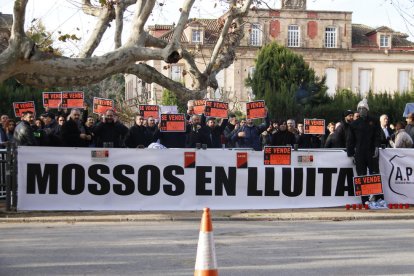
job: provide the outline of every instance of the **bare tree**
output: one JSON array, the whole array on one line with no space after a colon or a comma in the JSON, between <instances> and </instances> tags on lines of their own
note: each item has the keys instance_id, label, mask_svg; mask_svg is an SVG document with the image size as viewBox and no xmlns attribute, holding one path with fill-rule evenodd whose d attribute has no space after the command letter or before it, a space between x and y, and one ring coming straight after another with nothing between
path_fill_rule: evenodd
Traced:
<instances>
[{"instance_id":1,"label":"bare tree","mask_svg":"<svg viewBox=\"0 0 414 276\"><path fill-rule=\"evenodd\" d=\"M239 45L243 35L242 18L247 14L248 10L255 0L221 0L228 3L230 9L220 18L221 28L219 38L212 51L211 57L204 71L199 70L191 53L187 51L180 41L189 19L189 14L195 0L184 0L177 23L174 28L172 38L168 41L153 37L143 28L156 4L156 0L113 0L101 1L95 5L89 0L82 0L82 11L98 18L96 25L93 31L76 58L54 55L53 53L41 51L36 45L26 34L24 27L26 6L29 0L14 0L14 19L8 48L0 54L0 82L13 76L19 81L25 84L40 87L65 87L73 85L85 85L98 82L109 76L119 73L126 73L133 74L147 83L156 83L170 90L180 93L195 93L205 91L207 87L218 88L216 76L219 71L231 65L235 57L235 48ZM189 72L197 84L191 90L176 82L166 77L154 68L147 65L144 61L153 60L161 60L167 63L175 63L181 59L185 59L191 68ZM99 45L110 22L115 22L115 49L101 56L91 56ZM122 44L121 35L123 30L124 14L128 7L133 8L132 25L128 39Z\"/></svg>"}]
</instances>

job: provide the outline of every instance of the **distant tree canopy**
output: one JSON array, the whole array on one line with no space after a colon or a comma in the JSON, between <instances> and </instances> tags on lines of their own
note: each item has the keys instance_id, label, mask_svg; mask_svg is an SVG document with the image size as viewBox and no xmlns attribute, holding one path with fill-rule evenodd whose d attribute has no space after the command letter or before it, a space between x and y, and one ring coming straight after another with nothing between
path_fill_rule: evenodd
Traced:
<instances>
[{"instance_id":1,"label":"distant tree canopy","mask_svg":"<svg viewBox=\"0 0 414 276\"><path fill-rule=\"evenodd\" d=\"M325 76L321 79L317 77L313 69L304 61L303 57L282 46L275 43L270 43L262 48L259 52L256 61L256 65L254 73L246 81L246 85L251 87L257 99L264 99L271 115L278 118L286 118L296 115L302 105L312 105L319 104L327 100L325 81Z\"/></svg>"}]
</instances>

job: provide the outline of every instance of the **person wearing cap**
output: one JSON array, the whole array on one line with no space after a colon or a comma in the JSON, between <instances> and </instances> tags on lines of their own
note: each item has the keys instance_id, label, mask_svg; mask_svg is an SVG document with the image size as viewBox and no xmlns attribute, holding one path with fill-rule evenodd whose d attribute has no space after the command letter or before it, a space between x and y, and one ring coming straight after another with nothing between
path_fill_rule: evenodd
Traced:
<instances>
[{"instance_id":1,"label":"person wearing cap","mask_svg":"<svg viewBox=\"0 0 414 276\"><path fill-rule=\"evenodd\" d=\"M350 125L353 121L353 117L354 113L352 110L347 110L343 112L343 114L342 119L340 123L336 129L335 127L336 145L334 145L340 148L346 148L347 137L348 135Z\"/></svg>"},{"instance_id":2,"label":"person wearing cap","mask_svg":"<svg viewBox=\"0 0 414 276\"><path fill-rule=\"evenodd\" d=\"M59 125L56 121L55 118L55 114L54 114L50 112L45 113L40 116L43 118L44 127L43 128L45 143L46 146L62 146L62 142L60 134L60 129Z\"/></svg>"},{"instance_id":3,"label":"person wearing cap","mask_svg":"<svg viewBox=\"0 0 414 276\"><path fill-rule=\"evenodd\" d=\"M405 128L405 133L406 131L407 135L408 133L414 142L414 113L409 113L407 116L406 120L407 124Z\"/></svg>"},{"instance_id":4,"label":"person wearing cap","mask_svg":"<svg viewBox=\"0 0 414 276\"><path fill-rule=\"evenodd\" d=\"M347 157L353 157L356 165L356 172L358 176L364 176L370 174L379 174L379 149L381 142L381 129L379 124L379 120L368 115L369 107L366 99L364 99L358 103L357 110L360 114L360 118L350 124L347 140ZM372 202L376 200L375 196L368 197L366 196L361 196L362 202L364 205L368 200Z\"/></svg>"}]
</instances>

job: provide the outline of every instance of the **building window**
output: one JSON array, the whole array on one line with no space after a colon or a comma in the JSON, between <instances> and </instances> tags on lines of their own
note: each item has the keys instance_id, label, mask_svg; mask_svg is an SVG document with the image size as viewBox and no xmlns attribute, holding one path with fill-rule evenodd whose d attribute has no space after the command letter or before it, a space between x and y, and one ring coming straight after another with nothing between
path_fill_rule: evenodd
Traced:
<instances>
[{"instance_id":1,"label":"building window","mask_svg":"<svg viewBox=\"0 0 414 276\"><path fill-rule=\"evenodd\" d=\"M261 28L260 24L253 24L251 25L250 40L250 45L253 46L261 46Z\"/></svg>"},{"instance_id":2,"label":"building window","mask_svg":"<svg viewBox=\"0 0 414 276\"><path fill-rule=\"evenodd\" d=\"M181 81L182 77L182 70L181 66L177 65L172 65L171 68L171 79L175 81Z\"/></svg>"},{"instance_id":3,"label":"building window","mask_svg":"<svg viewBox=\"0 0 414 276\"><path fill-rule=\"evenodd\" d=\"M289 25L288 28L288 47L300 47L300 33L299 26L295 25Z\"/></svg>"},{"instance_id":4,"label":"building window","mask_svg":"<svg viewBox=\"0 0 414 276\"><path fill-rule=\"evenodd\" d=\"M192 43L201 43L201 30L192 30Z\"/></svg>"},{"instance_id":5,"label":"building window","mask_svg":"<svg viewBox=\"0 0 414 276\"><path fill-rule=\"evenodd\" d=\"M372 70L370 69L360 69L359 72L359 88L360 96L364 97L365 96L367 95L372 88Z\"/></svg>"},{"instance_id":6,"label":"building window","mask_svg":"<svg viewBox=\"0 0 414 276\"><path fill-rule=\"evenodd\" d=\"M338 84L338 78L337 69L335 68L326 68L325 72L326 76L326 85L328 88L327 93L329 96L333 96L335 95Z\"/></svg>"},{"instance_id":7,"label":"building window","mask_svg":"<svg viewBox=\"0 0 414 276\"><path fill-rule=\"evenodd\" d=\"M248 76L249 78L253 78L253 76L255 72L256 68L255 70L255 67L249 67L248 70Z\"/></svg>"},{"instance_id":8,"label":"building window","mask_svg":"<svg viewBox=\"0 0 414 276\"><path fill-rule=\"evenodd\" d=\"M405 93L409 91L410 89L410 70L399 70L398 73L398 89L400 93Z\"/></svg>"},{"instance_id":9,"label":"building window","mask_svg":"<svg viewBox=\"0 0 414 276\"><path fill-rule=\"evenodd\" d=\"M390 47L390 36L388 35L380 35L380 47Z\"/></svg>"},{"instance_id":10,"label":"building window","mask_svg":"<svg viewBox=\"0 0 414 276\"><path fill-rule=\"evenodd\" d=\"M336 42L337 32L335 27L327 27L325 30L325 47L328 48L334 48L338 47L335 45L337 44Z\"/></svg>"}]
</instances>

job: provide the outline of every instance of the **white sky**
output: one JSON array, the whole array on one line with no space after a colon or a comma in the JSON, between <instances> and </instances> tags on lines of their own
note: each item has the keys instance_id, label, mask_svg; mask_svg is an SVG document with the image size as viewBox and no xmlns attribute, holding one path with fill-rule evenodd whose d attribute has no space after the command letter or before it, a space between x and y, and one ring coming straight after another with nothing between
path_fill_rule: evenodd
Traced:
<instances>
[{"instance_id":1,"label":"white sky","mask_svg":"<svg viewBox=\"0 0 414 276\"><path fill-rule=\"evenodd\" d=\"M48 31L53 32L58 36L57 31L64 33L77 34L79 37L86 38L94 26L94 18L90 16L85 16L80 9L80 0L29 0L26 15L26 26L29 26L33 18L41 19L45 24ZM307 0L307 10L328 10L349 11L353 11L353 23L359 23L374 27L385 25L390 27L395 30L409 34L413 39L414 27L407 25L407 23L390 3L390 0ZM170 24L178 21L179 15L179 8L183 1L177 0L158 0L158 4L148 24ZM224 9L219 0L197 0L193 7L191 17L208 18L214 18L223 13ZM103 46L98 49L95 54L100 55L113 48L113 39L111 35L106 35L103 40ZM0 0L0 12L12 14L14 0ZM67 55L74 53L79 45L69 42L55 45L64 49ZM400 2L404 7L404 11L414 14L413 2L410 4L408 0L393 0L393 2ZM265 0L271 7L280 8L280 0Z\"/></svg>"}]
</instances>

